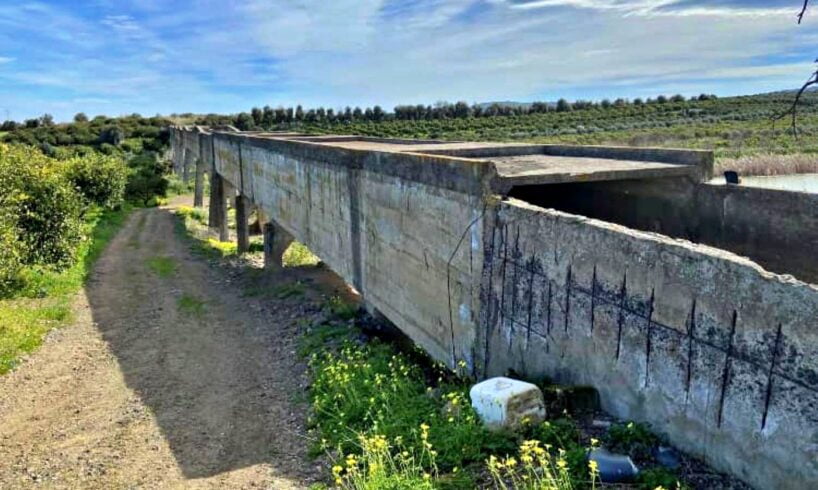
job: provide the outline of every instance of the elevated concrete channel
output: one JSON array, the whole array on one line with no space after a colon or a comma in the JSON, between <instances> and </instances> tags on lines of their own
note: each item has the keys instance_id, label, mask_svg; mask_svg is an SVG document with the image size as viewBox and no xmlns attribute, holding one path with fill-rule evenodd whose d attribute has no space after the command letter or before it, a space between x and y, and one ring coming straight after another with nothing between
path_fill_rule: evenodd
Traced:
<instances>
[{"instance_id":1,"label":"elevated concrete channel","mask_svg":"<svg viewBox=\"0 0 818 490\"><path fill-rule=\"evenodd\" d=\"M648 149L424 141L335 136L305 136L289 133L246 133L175 126L172 131L174 167L181 175L211 172L211 225L226 237L225 199L235 196L244 221L247 206L256 205L270 221L265 236L268 261L277 262L290 236L304 243L361 293L368 307L384 315L435 358L451 365L463 359L478 379L513 369L530 376L548 375L559 382L594 385L599 391L604 408L619 417L647 422L680 447L761 488L811 488L818 482L818 287L808 283L818 276L813 254L818 244L818 201L814 195L708 185L714 159L709 152ZM238 223L240 241L247 225ZM781 274L767 272L757 261Z\"/></svg>"}]
</instances>

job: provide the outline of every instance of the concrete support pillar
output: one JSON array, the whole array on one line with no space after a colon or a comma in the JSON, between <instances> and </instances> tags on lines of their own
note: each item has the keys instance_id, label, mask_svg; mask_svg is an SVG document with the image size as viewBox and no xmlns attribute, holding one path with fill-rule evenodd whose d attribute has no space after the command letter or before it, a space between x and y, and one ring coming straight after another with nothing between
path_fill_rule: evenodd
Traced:
<instances>
[{"instance_id":1,"label":"concrete support pillar","mask_svg":"<svg viewBox=\"0 0 818 490\"><path fill-rule=\"evenodd\" d=\"M195 169L196 167L194 186L194 207L203 207L204 187L205 163L201 158L197 158L195 162Z\"/></svg>"},{"instance_id":2,"label":"concrete support pillar","mask_svg":"<svg viewBox=\"0 0 818 490\"><path fill-rule=\"evenodd\" d=\"M193 151L186 148L184 152L184 157L182 173L183 182L188 183L192 174L191 169L193 169L195 165L196 157Z\"/></svg>"},{"instance_id":3,"label":"concrete support pillar","mask_svg":"<svg viewBox=\"0 0 818 490\"><path fill-rule=\"evenodd\" d=\"M235 199L236 219L237 251L240 255L249 251L249 224L248 220L249 216L250 206L248 198L240 194L238 194Z\"/></svg>"},{"instance_id":4,"label":"concrete support pillar","mask_svg":"<svg viewBox=\"0 0 818 490\"><path fill-rule=\"evenodd\" d=\"M283 255L293 240L292 236L282 228L270 220L263 225L264 253L264 265L265 269L273 269L282 267Z\"/></svg>"},{"instance_id":5,"label":"concrete support pillar","mask_svg":"<svg viewBox=\"0 0 818 490\"><path fill-rule=\"evenodd\" d=\"M218 230L220 241L229 241L229 234L227 216L227 196L225 195L226 187L224 180L218 173L213 171L210 182L211 186L209 216L209 226Z\"/></svg>"}]
</instances>

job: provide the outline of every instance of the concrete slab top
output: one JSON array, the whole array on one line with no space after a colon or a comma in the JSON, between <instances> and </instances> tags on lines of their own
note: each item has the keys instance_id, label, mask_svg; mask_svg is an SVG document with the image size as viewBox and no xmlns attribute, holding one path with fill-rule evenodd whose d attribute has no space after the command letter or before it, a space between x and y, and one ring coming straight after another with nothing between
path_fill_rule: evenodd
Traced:
<instances>
[{"instance_id":1,"label":"concrete slab top","mask_svg":"<svg viewBox=\"0 0 818 490\"><path fill-rule=\"evenodd\" d=\"M509 188L514 186L675 177L690 177L697 181L710 174L712 169L712 153L698 151L623 147L604 147L536 144L516 142L475 142L385 138L350 135L309 135L293 132L247 132L247 136L251 138L282 140L298 143L349 150L407 154L415 155L422 161L423 156L457 159L465 163L469 161L491 162L496 168L498 188Z\"/></svg>"},{"instance_id":2,"label":"concrete slab top","mask_svg":"<svg viewBox=\"0 0 818 490\"><path fill-rule=\"evenodd\" d=\"M485 148L496 147L499 143L471 142L442 142L426 141L420 140L415 142L410 140L400 141L387 141L345 140L327 138L315 139L304 139L304 141L348 149L395 152L405 152L422 153L434 151ZM515 146L511 144L507 146Z\"/></svg>"},{"instance_id":3,"label":"concrete slab top","mask_svg":"<svg viewBox=\"0 0 818 490\"><path fill-rule=\"evenodd\" d=\"M500 178L511 182L515 185L525 185L634 179L686 176L694 176L698 170L695 166L669 163L602 158L544 155L524 155L493 157L487 158L494 163Z\"/></svg>"}]
</instances>

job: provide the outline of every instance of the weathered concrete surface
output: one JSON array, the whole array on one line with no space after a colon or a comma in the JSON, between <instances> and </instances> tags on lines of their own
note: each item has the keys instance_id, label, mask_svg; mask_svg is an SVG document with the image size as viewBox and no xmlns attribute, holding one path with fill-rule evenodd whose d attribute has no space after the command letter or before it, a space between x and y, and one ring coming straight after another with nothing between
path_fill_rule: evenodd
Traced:
<instances>
[{"instance_id":1,"label":"weathered concrete surface","mask_svg":"<svg viewBox=\"0 0 818 490\"><path fill-rule=\"evenodd\" d=\"M694 188L712 173L712 154L704 152L565 146L416 142L342 136L315 137L269 134L230 134L216 131L209 134L214 184L225 186L221 202L238 192L295 239L301 241L361 293L369 308L382 314L437 359L453 366L462 359L480 376L503 373L510 368L532 376L545 374L563 381L595 385L606 408L621 417L650 422L675 443L761 488L802 488L818 480L818 324L818 292L815 287L764 271L756 264L731 253L512 200L500 201L500 196L522 182L500 170L510 168L504 158L533 155L546 166L570 156L577 165L608 165L595 178L617 179L668 166L670 178L571 185L630 186L632 182L672 182ZM533 175L534 194L556 192L561 185L544 185L551 176ZM680 207L691 205L668 199L663 214L686 216ZM634 173L608 172L623 159ZM794 226L808 217L791 216Z\"/></svg>"},{"instance_id":2,"label":"weathered concrete surface","mask_svg":"<svg viewBox=\"0 0 818 490\"><path fill-rule=\"evenodd\" d=\"M818 288L766 272L752 262L722 250L634 230L622 226L538 207L513 199L497 206L487 232L483 304L484 324L479 336L482 375L500 374L509 368L532 375L546 374L561 382L593 385L599 390L604 408L619 417L647 421L681 447L762 488L810 488L818 477Z\"/></svg>"},{"instance_id":3,"label":"weathered concrete surface","mask_svg":"<svg viewBox=\"0 0 818 490\"><path fill-rule=\"evenodd\" d=\"M814 194L736 186L715 185L700 183L684 178L664 178L651 180L632 180L549 187L547 193L533 187L515 189L512 195L539 205L621 224L642 230L660 233L722 248L750 258L771 271L790 274L807 282L818 283L818 260L814 257L818 246L818 195Z\"/></svg>"},{"instance_id":4,"label":"weathered concrete surface","mask_svg":"<svg viewBox=\"0 0 818 490\"><path fill-rule=\"evenodd\" d=\"M199 135L202 131L201 128L194 126L191 130L183 132L183 143L184 147L183 152L182 173L182 177L185 182L189 182L192 175L197 172L197 163L199 160Z\"/></svg>"},{"instance_id":5,"label":"weathered concrete surface","mask_svg":"<svg viewBox=\"0 0 818 490\"><path fill-rule=\"evenodd\" d=\"M459 359L470 360L479 298L479 279L481 267L482 228L480 224L483 191L491 177L491 167L485 163L430 157L419 159L413 156L324 147L313 143L254 138L238 135L215 134L216 171L233 184L287 232L306 245L361 293L370 307L381 312L437 358L452 364Z\"/></svg>"},{"instance_id":6,"label":"weathered concrete surface","mask_svg":"<svg viewBox=\"0 0 818 490\"><path fill-rule=\"evenodd\" d=\"M293 237L281 227L270 221L263 224L262 228L263 240L264 262L264 267L268 269L281 268L284 254L293 241Z\"/></svg>"}]
</instances>

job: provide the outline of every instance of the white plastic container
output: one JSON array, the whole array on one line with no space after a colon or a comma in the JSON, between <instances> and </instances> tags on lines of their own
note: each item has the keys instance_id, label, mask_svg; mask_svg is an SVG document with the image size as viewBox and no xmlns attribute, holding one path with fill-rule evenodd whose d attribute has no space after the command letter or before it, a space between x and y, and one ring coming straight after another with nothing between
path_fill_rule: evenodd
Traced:
<instances>
[{"instance_id":1,"label":"white plastic container","mask_svg":"<svg viewBox=\"0 0 818 490\"><path fill-rule=\"evenodd\" d=\"M494 429L514 429L526 423L536 424L544 420L546 415L542 391L535 385L525 382L504 377L494 377L473 386L470 391L471 404L487 427Z\"/></svg>"}]
</instances>

